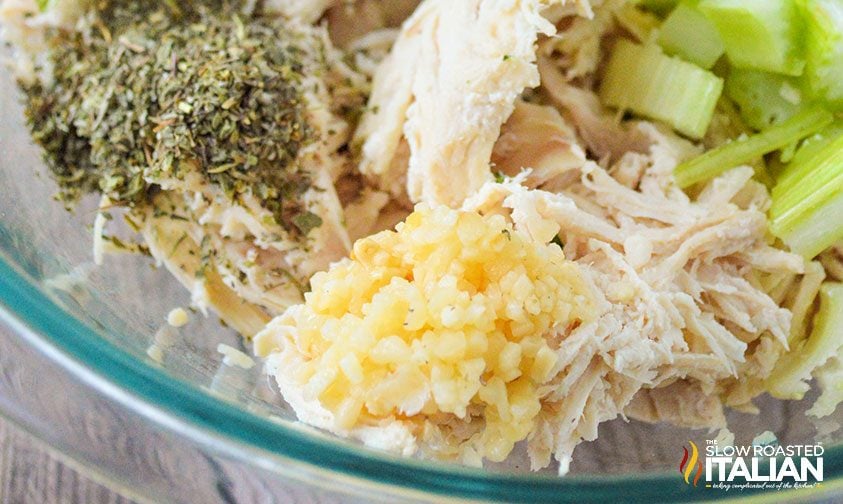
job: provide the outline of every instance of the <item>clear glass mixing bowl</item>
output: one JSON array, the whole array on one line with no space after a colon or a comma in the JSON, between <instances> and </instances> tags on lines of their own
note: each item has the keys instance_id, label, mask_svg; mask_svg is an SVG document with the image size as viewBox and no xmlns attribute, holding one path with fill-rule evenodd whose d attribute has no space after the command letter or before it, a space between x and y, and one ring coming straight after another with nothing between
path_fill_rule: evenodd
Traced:
<instances>
[{"instance_id":1,"label":"clear glass mixing bowl","mask_svg":"<svg viewBox=\"0 0 843 504\"><path fill-rule=\"evenodd\" d=\"M759 416L732 412L729 417L738 442L747 443L761 431L772 430L783 443L825 442L825 483L813 491L752 493L720 492L686 485L677 470L687 440L703 443L713 433L616 420L601 426L599 441L579 446L570 477L557 478L553 467L541 474L530 473L524 456L480 471L442 463L400 459L338 439L296 422L257 365L250 371L224 365L216 347L220 341L248 352L235 334L223 328L213 316L192 315L190 324L177 330L163 322L170 308L188 305L188 295L165 271L153 268L148 257L111 254L99 268L92 265L90 229L96 201L85 201L72 215L51 199L55 189L24 126L18 93L9 73L0 76L0 348L0 412L53 446L68 463L78 466L139 499L160 502L237 502L417 500L490 500L534 502L651 502L746 498L774 501L843 498L843 436L829 432L843 421L843 411L818 424L803 415L810 401L785 403L763 398ZM153 343L162 353L159 363L146 352Z\"/></svg>"}]
</instances>

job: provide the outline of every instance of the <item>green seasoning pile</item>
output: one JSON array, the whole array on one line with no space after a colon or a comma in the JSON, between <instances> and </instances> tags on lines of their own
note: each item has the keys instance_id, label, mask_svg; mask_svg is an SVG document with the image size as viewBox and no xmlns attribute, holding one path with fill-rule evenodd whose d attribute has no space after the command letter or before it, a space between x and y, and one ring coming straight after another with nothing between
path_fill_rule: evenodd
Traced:
<instances>
[{"instance_id":1,"label":"green seasoning pile","mask_svg":"<svg viewBox=\"0 0 843 504\"><path fill-rule=\"evenodd\" d=\"M195 5L175 2L106 0L86 20L86 30L56 33L50 38L53 81L27 86L27 114L35 140L45 148L48 163L61 187L59 197L70 206L84 192L103 192L113 203L133 207L146 202L160 187L176 186L194 173L218 187L233 202L251 193L294 237L322 224L320 218L306 209L300 198L312 185L309 174L296 163L301 149L314 139L315 133L306 121L302 90L304 50L297 45L298 35L285 26L283 19L244 15L231 6L210 2Z\"/></svg>"}]
</instances>

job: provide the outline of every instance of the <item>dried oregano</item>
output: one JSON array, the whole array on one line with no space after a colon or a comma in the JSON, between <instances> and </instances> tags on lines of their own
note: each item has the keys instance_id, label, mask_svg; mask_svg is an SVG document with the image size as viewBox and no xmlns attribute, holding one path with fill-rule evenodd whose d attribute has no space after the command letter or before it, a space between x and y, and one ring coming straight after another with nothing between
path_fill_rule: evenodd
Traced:
<instances>
[{"instance_id":1,"label":"dried oregano","mask_svg":"<svg viewBox=\"0 0 843 504\"><path fill-rule=\"evenodd\" d=\"M289 31L283 19L246 15L226 4L119 0L98 3L84 31L57 31L51 38L52 82L27 86L27 115L35 140L45 148L47 161L61 188L60 197L70 205L83 193L100 191L117 204L133 206L147 202L160 183L183 180L191 173L198 173L221 189L234 202L247 193L256 196L280 224L294 234L305 234L322 223L318 216L306 210L300 196L312 186L311 176L296 163L300 150L316 136L306 121L302 84L305 60L300 35Z\"/></svg>"}]
</instances>

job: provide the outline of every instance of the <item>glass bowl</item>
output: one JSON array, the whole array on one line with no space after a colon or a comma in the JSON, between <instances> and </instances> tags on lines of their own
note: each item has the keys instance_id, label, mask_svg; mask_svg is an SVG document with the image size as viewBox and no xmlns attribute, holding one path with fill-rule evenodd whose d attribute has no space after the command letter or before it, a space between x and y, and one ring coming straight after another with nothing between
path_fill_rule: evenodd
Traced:
<instances>
[{"instance_id":1,"label":"glass bowl","mask_svg":"<svg viewBox=\"0 0 843 504\"><path fill-rule=\"evenodd\" d=\"M494 464L481 471L444 463L402 459L339 439L297 422L258 366L248 370L224 365L216 347L221 342L250 353L237 336L212 317L194 313L188 325L176 330L164 322L171 308L189 305L189 295L164 269L156 269L148 258L136 255L107 255L103 266L92 265L91 228L97 201L85 200L72 215L51 198L56 189L25 129L18 91L8 71L0 77L0 320L0 413L51 445L66 462L140 500L182 502L375 501L497 500L511 502L593 502L626 501L655 502L747 498L766 501L835 499L843 496L843 438L833 427L843 423L843 408L820 424L803 415L811 400L785 403L762 397L758 415L729 412L730 427L739 443L748 443L762 431L772 430L782 443L825 442L824 483L815 489L790 492L720 492L686 484L678 470L684 447L692 440L701 445L716 434L618 419L601 426L599 440L578 447L570 476L558 478L555 469L530 474L525 455L516 453L507 464Z\"/></svg>"}]
</instances>

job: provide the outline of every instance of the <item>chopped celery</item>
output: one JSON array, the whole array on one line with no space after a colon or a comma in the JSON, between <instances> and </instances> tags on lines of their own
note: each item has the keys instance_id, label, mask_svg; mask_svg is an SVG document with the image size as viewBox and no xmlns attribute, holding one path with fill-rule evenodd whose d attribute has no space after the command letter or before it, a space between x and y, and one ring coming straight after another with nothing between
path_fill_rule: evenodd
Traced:
<instances>
[{"instance_id":1,"label":"chopped celery","mask_svg":"<svg viewBox=\"0 0 843 504\"><path fill-rule=\"evenodd\" d=\"M676 55L705 69L711 68L724 52L724 46L716 27L690 2L685 1L679 4L665 20L661 27L658 42L668 54Z\"/></svg>"},{"instance_id":2,"label":"chopped celery","mask_svg":"<svg viewBox=\"0 0 843 504\"><path fill-rule=\"evenodd\" d=\"M767 381L767 388L773 396L785 399L801 399L809 387L807 382L811 377L811 373L836 355L843 345L843 338L839 337L843 322L843 284L827 282L820 289L820 308L814 320L814 327L809 337L799 347L793 348L780 359Z\"/></svg>"},{"instance_id":3,"label":"chopped celery","mask_svg":"<svg viewBox=\"0 0 843 504\"><path fill-rule=\"evenodd\" d=\"M843 238L843 221L840 217L843 213L843 133L839 135L808 158L804 153L798 158L799 164L793 163L786 169L772 193L772 205L770 209L770 229L773 234L780 238L796 252L810 259Z\"/></svg>"},{"instance_id":4,"label":"chopped celery","mask_svg":"<svg viewBox=\"0 0 843 504\"><path fill-rule=\"evenodd\" d=\"M722 90L723 81L712 73L676 58L665 55L658 46L651 44L642 46L625 39L618 39L609 59L600 89L600 96L604 104L633 112L652 119L662 120L689 137L699 138L704 135L712 116L714 108Z\"/></svg>"},{"instance_id":5,"label":"chopped celery","mask_svg":"<svg viewBox=\"0 0 843 504\"><path fill-rule=\"evenodd\" d=\"M762 130L791 117L805 107L799 88L799 84L792 78L763 71L732 68L726 78L724 90L725 94L738 105L742 117L747 124L758 130Z\"/></svg>"},{"instance_id":6,"label":"chopped celery","mask_svg":"<svg viewBox=\"0 0 843 504\"><path fill-rule=\"evenodd\" d=\"M733 168L788 145L820 130L833 121L833 115L820 107L810 107L780 124L772 126L764 132L738 139L709 151L676 167L674 174L677 184L683 188L714 177L727 170Z\"/></svg>"},{"instance_id":7,"label":"chopped celery","mask_svg":"<svg viewBox=\"0 0 843 504\"><path fill-rule=\"evenodd\" d=\"M796 203L801 199L799 195L794 194L794 190L798 187L812 186L814 191L819 189L843 172L843 134L838 134L834 137L829 139L821 146L807 145L808 152L801 152L797 162L791 162L785 169L772 193L774 201L771 211L771 216L775 217L780 215L779 210L790 207L791 202Z\"/></svg>"},{"instance_id":8,"label":"chopped celery","mask_svg":"<svg viewBox=\"0 0 843 504\"><path fill-rule=\"evenodd\" d=\"M814 97L824 100L839 109L843 109L843 3L839 0L802 0L803 10L806 27L805 43L806 49L806 59L805 78L807 86Z\"/></svg>"},{"instance_id":9,"label":"chopped celery","mask_svg":"<svg viewBox=\"0 0 843 504\"><path fill-rule=\"evenodd\" d=\"M786 179L797 174L799 167L804 165L808 160L813 158L824 148L843 134L843 121L837 120L811 136L805 138L800 144L789 163L777 178L777 182L784 185Z\"/></svg>"},{"instance_id":10,"label":"chopped celery","mask_svg":"<svg viewBox=\"0 0 843 504\"><path fill-rule=\"evenodd\" d=\"M801 20L799 10L794 0L702 0L698 7L713 23L719 32L724 44L726 53L730 61L735 67L756 69L791 75L801 75L804 65L801 43Z\"/></svg>"},{"instance_id":11,"label":"chopped celery","mask_svg":"<svg viewBox=\"0 0 843 504\"><path fill-rule=\"evenodd\" d=\"M52 0L37 0L37 5L40 11L45 11Z\"/></svg>"},{"instance_id":12,"label":"chopped celery","mask_svg":"<svg viewBox=\"0 0 843 504\"><path fill-rule=\"evenodd\" d=\"M811 259L843 238L843 222L840 217L843 213L843 185L837 183L837 193L803 216L789 227L782 229L773 229L774 220L770 223L774 234L780 237L790 247L792 251L805 257Z\"/></svg>"}]
</instances>

